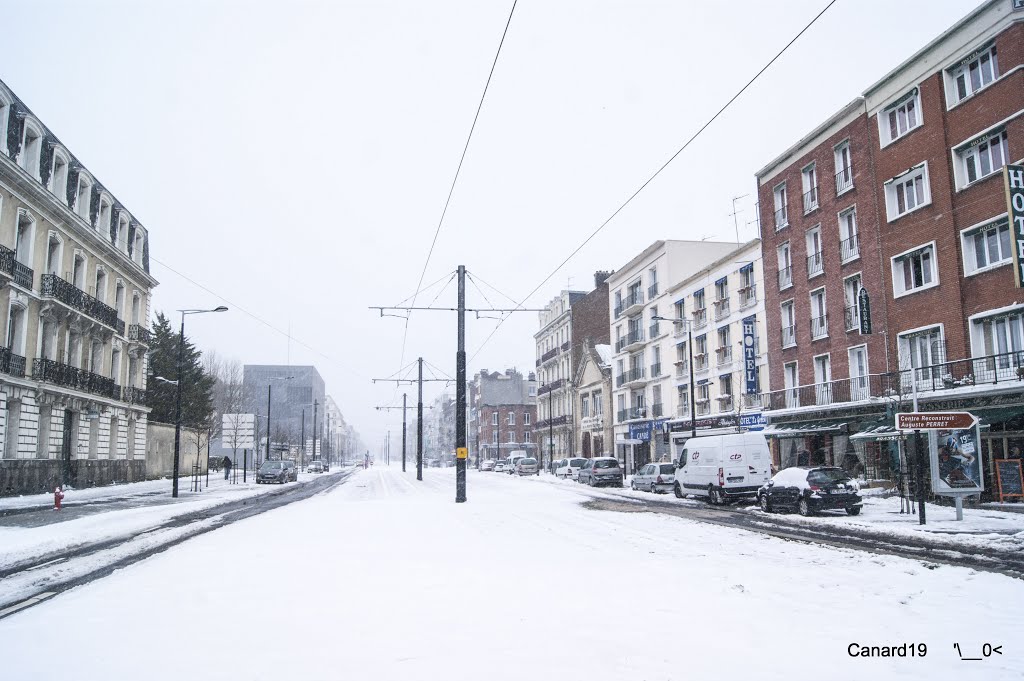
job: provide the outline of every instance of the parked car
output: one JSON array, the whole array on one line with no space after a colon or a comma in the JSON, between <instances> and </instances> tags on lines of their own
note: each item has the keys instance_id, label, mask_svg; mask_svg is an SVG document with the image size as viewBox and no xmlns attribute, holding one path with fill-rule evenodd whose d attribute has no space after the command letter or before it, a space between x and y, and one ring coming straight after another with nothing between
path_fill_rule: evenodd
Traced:
<instances>
[{"instance_id":1,"label":"parked car","mask_svg":"<svg viewBox=\"0 0 1024 681\"><path fill-rule=\"evenodd\" d=\"M665 493L673 491L675 482L675 463L651 463L644 466L634 474L630 487L635 490L644 490L654 493Z\"/></svg>"},{"instance_id":2,"label":"parked car","mask_svg":"<svg viewBox=\"0 0 1024 681\"><path fill-rule=\"evenodd\" d=\"M494 460L486 459L481 464L481 471L495 471L496 462Z\"/></svg>"},{"instance_id":3,"label":"parked car","mask_svg":"<svg viewBox=\"0 0 1024 681\"><path fill-rule=\"evenodd\" d=\"M862 499L859 494L859 486L844 469L838 467L823 466L819 467L792 467L783 469L757 491L757 500L762 510L766 512L784 508L797 511L805 517L822 510L831 509L844 509L850 515L858 515L862 508Z\"/></svg>"},{"instance_id":4,"label":"parked car","mask_svg":"<svg viewBox=\"0 0 1024 681\"><path fill-rule=\"evenodd\" d=\"M515 466L518 461L523 458L527 458L525 452L519 449L518 452L514 452L507 458L506 463L505 472L511 475L515 472Z\"/></svg>"},{"instance_id":5,"label":"parked car","mask_svg":"<svg viewBox=\"0 0 1024 681\"><path fill-rule=\"evenodd\" d=\"M329 472L330 468L329 461L325 460L322 460L321 463L323 467L323 472Z\"/></svg>"},{"instance_id":6,"label":"parked car","mask_svg":"<svg viewBox=\"0 0 1024 681\"><path fill-rule=\"evenodd\" d=\"M324 473L324 468L323 464L319 461L312 461L307 465L306 470L307 473Z\"/></svg>"},{"instance_id":7,"label":"parked car","mask_svg":"<svg viewBox=\"0 0 1024 681\"><path fill-rule=\"evenodd\" d=\"M568 478L575 480L580 469L588 459L582 458L565 458L556 462L555 473L556 477L565 479Z\"/></svg>"},{"instance_id":8,"label":"parked car","mask_svg":"<svg viewBox=\"0 0 1024 681\"><path fill-rule=\"evenodd\" d=\"M675 463L677 469L673 488L676 496L681 498L687 494L706 497L712 504L724 504L733 499L756 496L758 489L770 479L771 457L765 437L759 433L738 433L716 436L689 438Z\"/></svg>"},{"instance_id":9,"label":"parked car","mask_svg":"<svg viewBox=\"0 0 1024 681\"><path fill-rule=\"evenodd\" d=\"M507 466L506 461L502 460L497 460L494 465L494 472L505 472L506 466Z\"/></svg>"},{"instance_id":10,"label":"parked car","mask_svg":"<svg viewBox=\"0 0 1024 681\"><path fill-rule=\"evenodd\" d=\"M517 460L515 467L515 472L517 476L530 475L539 475L539 465L537 459L530 457L525 457Z\"/></svg>"},{"instance_id":11,"label":"parked car","mask_svg":"<svg viewBox=\"0 0 1024 681\"><path fill-rule=\"evenodd\" d=\"M297 482L298 476L298 468L294 460L287 459L283 461L288 478L290 481Z\"/></svg>"},{"instance_id":12,"label":"parked car","mask_svg":"<svg viewBox=\"0 0 1024 681\"><path fill-rule=\"evenodd\" d=\"M268 483L278 483L283 484L290 480L291 475L286 468L284 462L276 459L271 461L265 461L260 467L257 473L256 480L257 484Z\"/></svg>"},{"instance_id":13,"label":"parked car","mask_svg":"<svg viewBox=\"0 0 1024 681\"><path fill-rule=\"evenodd\" d=\"M591 486L612 485L623 487L623 471L615 457L598 457L591 459L587 459L577 474L577 481Z\"/></svg>"}]
</instances>

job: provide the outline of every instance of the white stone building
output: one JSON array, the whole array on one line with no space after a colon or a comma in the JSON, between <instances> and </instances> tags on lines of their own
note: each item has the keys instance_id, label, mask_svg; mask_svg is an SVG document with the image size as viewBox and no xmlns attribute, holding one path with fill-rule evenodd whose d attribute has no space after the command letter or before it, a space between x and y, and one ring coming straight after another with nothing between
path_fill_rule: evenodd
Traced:
<instances>
[{"instance_id":1,"label":"white stone building","mask_svg":"<svg viewBox=\"0 0 1024 681\"><path fill-rule=\"evenodd\" d=\"M535 431L546 458L561 458L572 454L574 440L572 379L573 365L571 352L574 341L572 337L572 304L586 296L587 292L564 290L553 299L539 315L540 330L535 334L537 379L540 385L537 391L537 407L538 423ZM549 441L553 437L553 447Z\"/></svg>"}]
</instances>

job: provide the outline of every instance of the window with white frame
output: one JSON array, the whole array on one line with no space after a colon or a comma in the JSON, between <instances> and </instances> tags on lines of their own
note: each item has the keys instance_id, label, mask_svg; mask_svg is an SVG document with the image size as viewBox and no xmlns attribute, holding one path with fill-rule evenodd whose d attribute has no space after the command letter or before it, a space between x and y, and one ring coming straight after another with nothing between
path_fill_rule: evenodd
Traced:
<instances>
[{"instance_id":1,"label":"window with white frame","mask_svg":"<svg viewBox=\"0 0 1024 681\"><path fill-rule=\"evenodd\" d=\"M838 219L840 231L840 249L841 261L844 263L854 260L859 257L859 239L857 225L856 207L854 206L839 213Z\"/></svg>"},{"instance_id":2,"label":"window with white frame","mask_svg":"<svg viewBox=\"0 0 1024 681\"><path fill-rule=\"evenodd\" d=\"M964 260L965 273L969 275L1007 264L1012 261L1012 250L1009 225L1007 217L1003 216L994 220L976 227L969 228L961 233L962 249Z\"/></svg>"},{"instance_id":3,"label":"window with white frame","mask_svg":"<svg viewBox=\"0 0 1024 681\"><path fill-rule=\"evenodd\" d=\"M780 308L781 312L781 343L783 348L789 347L796 344L795 335L795 313L793 301L788 301L781 304Z\"/></svg>"},{"instance_id":4,"label":"window with white frame","mask_svg":"<svg viewBox=\"0 0 1024 681\"><path fill-rule=\"evenodd\" d=\"M846 331L852 331L860 328L859 302L859 294L862 287L862 275L860 273L844 278L844 289L845 307L844 311L845 327Z\"/></svg>"},{"instance_id":5,"label":"window with white frame","mask_svg":"<svg viewBox=\"0 0 1024 681\"><path fill-rule=\"evenodd\" d=\"M75 212L81 217L88 221L90 212L91 195L92 183L84 173L80 173L78 181L78 187L76 191L76 195Z\"/></svg>"},{"instance_id":6,"label":"window with white frame","mask_svg":"<svg viewBox=\"0 0 1024 681\"><path fill-rule=\"evenodd\" d=\"M25 119L23 130L21 151L18 160L19 165L34 178L38 180L40 176L40 166L42 147L42 133L39 127L32 121Z\"/></svg>"},{"instance_id":7,"label":"window with white frame","mask_svg":"<svg viewBox=\"0 0 1024 681\"><path fill-rule=\"evenodd\" d=\"M512 431L508 433L508 443L516 443L516 432Z\"/></svg>"},{"instance_id":8,"label":"window with white frame","mask_svg":"<svg viewBox=\"0 0 1024 681\"><path fill-rule=\"evenodd\" d=\"M530 425L531 423L531 416L529 412L524 412L523 417L523 421L524 425Z\"/></svg>"},{"instance_id":9,"label":"window with white frame","mask_svg":"<svg viewBox=\"0 0 1024 681\"><path fill-rule=\"evenodd\" d=\"M809 293L810 297L811 317L810 322L812 339L827 337L828 333L826 298L825 288L823 287Z\"/></svg>"},{"instance_id":10,"label":"window with white frame","mask_svg":"<svg viewBox=\"0 0 1024 681\"><path fill-rule=\"evenodd\" d=\"M851 149L849 141L845 141L835 147L834 151L836 175L835 176L836 192L837 196L853 188L853 179L852 156Z\"/></svg>"},{"instance_id":11,"label":"window with white frame","mask_svg":"<svg viewBox=\"0 0 1024 681\"><path fill-rule=\"evenodd\" d=\"M824 272L824 258L820 224L807 231L806 236L807 264L808 278L813 277Z\"/></svg>"},{"instance_id":12,"label":"window with white frame","mask_svg":"<svg viewBox=\"0 0 1024 681\"><path fill-rule=\"evenodd\" d=\"M812 163L802 170L803 203L804 213L808 213L817 208L819 204L818 197L818 185L816 169L816 165Z\"/></svg>"},{"instance_id":13,"label":"window with white frame","mask_svg":"<svg viewBox=\"0 0 1024 681\"><path fill-rule=\"evenodd\" d=\"M920 91L915 88L885 109L879 115L880 137L884 146L898 139L920 126L923 122L920 110Z\"/></svg>"},{"instance_id":14,"label":"window with white frame","mask_svg":"<svg viewBox=\"0 0 1024 681\"><path fill-rule=\"evenodd\" d=\"M498 425L499 416L497 411L496 411L492 413L492 417L491 421L492 425Z\"/></svg>"},{"instance_id":15,"label":"window with white frame","mask_svg":"<svg viewBox=\"0 0 1024 681\"><path fill-rule=\"evenodd\" d=\"M957 165L957 183L959 187L963 187L1000 171L1007 162L1009 154L1007 132L1003 130L979 138L960 148L956 151Z\"/></svg>"},{"instance_id":16,"label":"window with white frame","mask_svg":"<svg viewBox=\"0 0 1024 681\"><path fill-rule=\"evenodd\" d=\"M905 372L903 383L907 386L911 385L907 379L911 375L916 376L918 382L930 382L941 379L945 368L941 366L945 359L945 351L944 340L941 326L936 325L899 334L898 339L898 346L900 369Z\"/></svg>"},{"instance_id":17,"label":"window with white frame","mask_svg":"<svg viewBox=\"0 0 1024 681\"><path fill-rule=\"evenodd\" d=\"M498 442L499 434L497 430L493 430L492 433L492 444L496 445L500 442Z\"/></svg>"},{"instance_id":18,"label":"window with white frame","mask_svg":"<svg viewBox=\"0 0 1024 681\"><path fill-rule=\"evenodd\" d=\"M892 221L931 202L927 165L921 164L909 170L903 174L889 181L884 185L888 220Z\"/></svg>"},{"instance_id":19,"label":"window with white frame","mask_svg":"<svg viewBox=\"0 0 1024 681\"><path fill-rule=\"evenodd\" d=\"M825 354L813 357L815 392L815 396L816 404L822 405L832 403L832 381L830 355Z\"/></svg>"},{"instance_id":20,"label":"window with white frame","mask_svg":"<svg viewBox=\"0 0 1024 681\"><path fill-rule=\"evenodd\" d=\"M938 275L935 258L935 243L931 243L891 258L894 293L897 297L938 285Z\"/></svg>"},{"instance_id":21,"label":"window with white frame","mask_svg":"<svg viewBox=\"0 0 1024 681\"><path fill-rule=\"evenodd\" d=\"M111 217L112 205L110 199L104 195L100 197L99 210L97 217L97 224L93 226L102 233L108 232L111 224Z\"/></svg>"},{"instance_id":22,"label":"window with white frame","mask_svg":"<svg viewBox=\"0 0 1024 681\"><path fill-rule=\"evenodd\" d=\"M515 426L516 424L515 412L509 412L508 415L507 419L509 427L510 426Z\"/></svg>"},{"instance_id":23,"label":"window with white frame","mask_svg":"<svg viewBox=\"0 0 1024 681\"><path fill-rule=\"evenodd\" d=\"M971 329L972 357L995 357L998 364L1020 366L1024 358L1024 307L1019 306L1010 310L983 317L972 319Z\"/></svg>"},{"instance_id":24,"label":"window with white frame","mask_svg":"<svg viewBox=\"0 0 1024 681\"><path fill-rule=\"evenodd\" d=\"M867 351L866 344L848 349L850 383L851 399L855 401L866 399L870 396L869 385Z\"/></svg>"},{"instance_id":25,"label":"window with white frame","mask_svg":"<svg viewBox=\"0 0 1024 681\"><path fill-rule=\"evenodd\" d=\"M14 255L16 261L24 265L30 265L32 262L36 221L33 215L24 210L19 210L17 216Z\"/></svg>"},{"instance_id":26,"label":"window with white frame","mask_svg":"<svg viewBox=\"0 0 1024 681\"><path fill-rule=\"evenodd\" d=\"M4 153L8 153L7 141L8 133L8 125L11 107L11 99L0 89L0 148Z\"/></svg>"},{"instance_id":27,"label":"window with white frame","mask_svg":"<svg viewBox=\"0 0 1024 681\"><path fill-rule=\"evenodd\" d=\"M999 76L996 45L984 48L974 53L947 70L945 79L947 95L947 105L951 106L967 98L996 80Z\"/></svg>"},{"instance_id":28,"label":"window with white frame","mask_svg":"<svg viewBox=\"0 0 1024 681\"><path fill-rule=\"evenodd\" d=\"M774 206L775 228L778 230L788 225L788 213L786 187L785 182L774 188L773 194L774 198Z\"/></svg>"},{"instance_id":29,"label":"window with white frame","mask_svg":"<svg viewBox=\"0 0 1024 681\"><path fill-rule=\"evenodd\" d=\"M67 192L69 161L68 158L62 150L56 149L53 156L53 165L51 170L49 190L59 198L64 205L67 205Z\"/></svg>"},{"instance_id":30,"label":"window with white frame","mask_svg":"<svg viewBox=\"0 0 1024 681\"><path fill-rule=\"evenodd\" d=\"M784 363L783 372L785 395L785 401L786 407L795 407L799 406L798 375L798 366L797 362Z\"/></svg>"},{"instance_id":31,"label":"window with white frame","mask_svg":"<svg viewBox=\"0 0 1024 681\"><path fill-rule=\"evenodd\" d=\"M789 241L781 245L777 248L778 276L779 289L784 290L792 285L792 272L791 251Z\"/></svg>"},{"instance_id":32,"label":"window with white frame","mask_svg":"<svg viewBox=\"0 0 1024 681\"><path fill-rule=\"evenodd\" d=\"M132 258L135 262L140 264L143 262L144 234L140 227L136 227L133 247Z\"/></svg>"},{"instance_id":33,"label":"window with white frame","mask_svg":"<svg viewBox=\"0 0 1024 681\"><path fill-rule=\"evenodd\" d=\"M586 394L581 395L581 417L585 418L590 416L590 396Z\"/></svg>"}]
</instances>

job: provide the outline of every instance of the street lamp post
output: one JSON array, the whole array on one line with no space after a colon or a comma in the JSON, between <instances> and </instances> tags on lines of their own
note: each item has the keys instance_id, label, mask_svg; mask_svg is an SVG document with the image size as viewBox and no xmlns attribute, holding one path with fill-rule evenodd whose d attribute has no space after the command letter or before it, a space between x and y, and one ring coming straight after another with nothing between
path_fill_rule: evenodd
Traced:
<instances>
[{"instance_id":1,"label":"street lamp post","mask_svg":"<svg viewBox=\"0 0 1024 681\"><path fill-rule=\"evenodd\" d=\"M296 377L293 376L288 376L284 377L269 377L268 382L267 416L266 433L265 461L270 461L271 423L271 407L272 385L269 381L278 380L290 380ZM254 465L256 463L254 459Z\"/></svg>"},{"instance_id":2,"label":"street lamp post","mask_svg":"<svg viewBox=\"0 0 1024 681\"><path fill-rule=\"evenodd\" d=\"M651 320L685 324L687 329L688 337L687 343L689 358L688 362L689 368L689 395L691 426L691 438L696 437L694 378L693 349L692 324L692 320L688 319L671 319L659 316L654 316Z\"/></svg>"},{"instance_id":3,"label":"street lamp post","mask_svg":"<svg viewBox=\"0 0 1024 681\"><path fill-rule=\"evenodd\" d=\"M175 436L173 466L172 497L178 497L178 470L180 458L180 447L181 415L183 358L184 352L184 323L185 315L212 312L221 312L229 310L226 306L220 306L214 309L191 309L181 310L181 320L177 363L176 386Z\"/></svg>"}]
</instances>

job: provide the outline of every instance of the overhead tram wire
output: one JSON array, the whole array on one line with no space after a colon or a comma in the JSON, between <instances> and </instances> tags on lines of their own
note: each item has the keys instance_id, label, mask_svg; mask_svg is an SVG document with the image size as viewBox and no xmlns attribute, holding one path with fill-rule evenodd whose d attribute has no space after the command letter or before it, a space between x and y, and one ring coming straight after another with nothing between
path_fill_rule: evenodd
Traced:
<instances>
[{"instance_id":1,"label":"overhead tram wire","mask_svg":"<svg viewBox=\"0 0 1024 681\"><path fill-rule=\"evenodd\" d=\"M647 179L605 220L531 291L524 298L521 306L552 278L616 217L656 178L711 125L808 30L838 1L830 0L826 6L819 12L773 57L706 122ZM470 361L476 358L508 317L500 321L471 357Z\"/></svg>"},{"instance_id":2,"label":"overhead tram wire","mask_svg":"<svg viewBox=\"0 0 1024 681\"><path fill-rule=\"evenodd\" d=\"M516 7L517 0L514 0L499 45L497 49L468 135L441 215L430 246L417 286L417 291L413 294L412 306L414 306L422 286L423 281L448 209L470 145L482 108L487 93ZM407 319L404 326L401 355L399 364L403 364L408 334L409 319ZM411 311L408 316L411 318Z\"/></svg>"}]
</instances>

